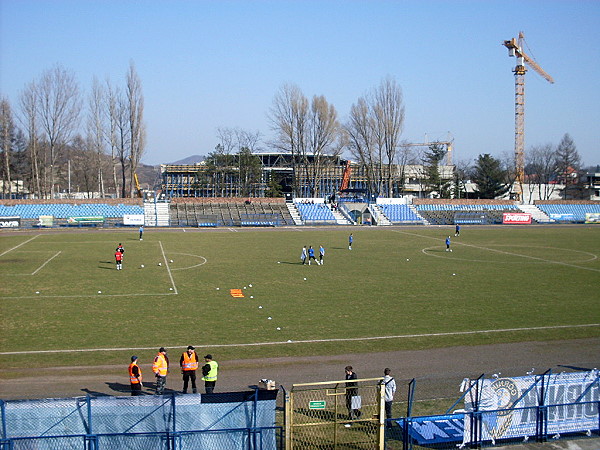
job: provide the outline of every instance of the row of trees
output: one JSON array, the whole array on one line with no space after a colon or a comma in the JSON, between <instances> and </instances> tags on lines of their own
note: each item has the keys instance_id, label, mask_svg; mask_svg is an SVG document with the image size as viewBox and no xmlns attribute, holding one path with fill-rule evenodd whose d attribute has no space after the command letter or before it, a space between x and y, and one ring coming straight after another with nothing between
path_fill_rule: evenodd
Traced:
<instances>
[{"instance_id":1,"label":"row of trees","mask_svg":"<svg viewBox=\"0 0 600 450\"><path fill-rule=\"evenodd\" d=\"M318 195L319 180L326 166L324 155L338 156L346 149L363 168L371 194L392 196L403 191L407 165L419 166L418 181L422 191L445 198L465 196L465 186L470 181L477 185L476 196L480 198L496 198L508 193L515 180L515 160L511 153L498 160L489 154L480 154L474 163L460 162L454 166L451 178L440 173L447 149L438 142L427 148L416 148L401 139L405 115L402 90L393 78L388 77L353 104L347 122L339 123L336 109L322 96L314 96L310 102L295 85L284 85L275 96L269 116L275 137L272 147L292 153L295 172L304 171L308 173L313 195ZM533 147L527 157L527 189L520 189L531 197L536 189L539 198L547 199L551 196L556 183L566 185L564 197L581 195L580 182L581 160L571 137L566 133L557 147L550 144Z\"/></svg>"},{"instance_id":2,"label":"row of trees","mask_svg":"<svg viewBox=\"0 0 600 450\"><path fill-rule=\"evenodd\" d=\"M102 195L130 196L133 191L133 175L139 164L145 148L144 100L141 81L132 62L127 73L125 87L115 86L109 81L102 83L94 78L90 94L84 96L74 74L58 65L43 73L40 78L29 83L20 94L18 108L14 108L6 98L0 98L0 147L2 151L2 195L11 197L22 183L25 190L39 198L54 198L59 191L70 191L72 178L76 179L74 184L90 192L98 192Z\"/></svg>"},{"instance_id":3,"label":"row of trees","mask_svg":"<svg viewBox=\"0 0 600 450\"><path fill-rule=\"evenodd\" d=\"M133 194L133 175L139 164L145 148L144 100L139 76L131 62L123 88L94 78L90 93L84 98L73 74L57 65L26 86L20 96L16 112L7 99L0 99L0 136L2 187L4 196L13 194L14 180L23 180L26 191L40 198L55 196L58 191L70 191L72 177L76 179L74 185L86 191L125 197ZM477 184L477 197L492 198L504 195L515 182L514 157L508 154L499 160L486 153L479 156L474 163L460 162L453 166L451 175L441 173L447 148L436 143L427 148L414 147L401 139L405 116L402 89L392 77L387 77L353 104L346 122L342 123L334 106L322 95L308 99L296 85L284 84L275 95L268 116L274 137L265 144L270 148L287 152L292 156L293 192L299 194L298 178L309 184L309 194L315 196L326 195L330 192L320 192L321 181L337 157L347 150L361 166L369 191L376 195L394 196L403 193L405 180L415 176L415 167L420 167L416 178L423 192L445 198L465 196L465 186L469 180ZM260 161L251 155L262 148L261 133L220 127L217 131L218 144L206 161L208 169L197 183L209 185L215 194L248 196L252 185L261 181ZM556 147L550 144L533 147L526 155L527 188L522 190L524 195L536 193L539 198L548 198L553 192L552 182L567 184L567 193L576 193L581 161L572 139L567 133ZM279 195L281 187L276 179L270 179L269 195ZM230 188L234 179L235 189Z\"/></svg>"}]
</instances>

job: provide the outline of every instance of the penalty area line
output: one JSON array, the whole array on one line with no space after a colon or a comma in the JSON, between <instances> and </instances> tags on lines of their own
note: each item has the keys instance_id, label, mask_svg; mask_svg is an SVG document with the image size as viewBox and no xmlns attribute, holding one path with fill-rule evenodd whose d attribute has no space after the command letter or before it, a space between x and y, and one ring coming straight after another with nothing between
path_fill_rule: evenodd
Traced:
<instances>
[{"instance_id":1,"label":"penalty area line","mask_svg":"<svg viewBox=\"0 0 600 450\"><path fill-rule=\"evenodd\" d=\"M30 242L40 236L39 234L31 238L12 248L7 250L2 253L0 253L0 257Z\"/></svg>"},{"instance_id":2,"label":"penalty area line","mask_svg":"<svg viewBox=\"0 0 600 450\"><path fill-rule=\"evenodd\" d=\"M162 243L162 241L159 241L159 245L163 256L168 273L171 283L173 287L174 294L178 294L177 288L174 281L169 263L166 257Z\"/></svg>"},{"instance_id":3,"label":"penalty area line","mask_svg":"<svg viewBox=\"0 0 600 450\"><path fill-rule=\"evenodd\" d=\"M36 274L39 271L46 265L51 261L62 253L62 251L58 251L56 254L51 257L46 261L38 268L33 272L31 274L32 276Z\"/></svg>"},{"instance_id":4,"label":"penalty area line","mask_svg":"<svg viewBox=\"0 0 600 450\"><path fill-rule=\"evenodd\" d=\"M449 332L383 336L348 338L315 339L305 340L264 342L253 343L231 344L200 344L206 347L243 347L273 345L310 343L341 342L373 340L406 339L428 337L455 336L497 333L544 330L595 327L600 326L599 322L594 324L564 325L533 327L480 330ZM22 354L27 351L38 353L72 353L87 352L112 351L155 350L157 347L124 347L120 348L69 349L49 350L23 350L12 352L0 352L0 355L11 355ZM182 344L176 345L168 345L167 348L171 348L186 347Z\"/></svg>"}]
</instances>

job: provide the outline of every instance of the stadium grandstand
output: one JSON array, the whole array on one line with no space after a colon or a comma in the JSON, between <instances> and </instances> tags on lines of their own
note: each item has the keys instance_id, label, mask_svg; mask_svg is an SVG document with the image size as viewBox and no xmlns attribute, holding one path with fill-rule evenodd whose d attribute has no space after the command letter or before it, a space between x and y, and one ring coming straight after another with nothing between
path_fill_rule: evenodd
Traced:
<instances>
[{"instance_id":1,"label":"stadium grandstand","mask_svg":"<svg viewBox=\"0 0 600 450\"><path fill-rule=\"evenodd\" d=\"M371 199L354 197L348 201L340 196L333 202L330 198L301 198L287 201L283 198L179 198L145 201L140 199L70 200L0 200L0 228L64 227L71 226L94 226L111 227L144 225L148 226L181 227L268 227L314 225L444 225L467 224L481 225L506 223L507 215L527 217L531 220L522 223L544 224L549 223L600 223L600 201L586 201L578 200L537 202L533 205L526 205L510 200L383 198Z\"/></svg>"}]
</instances>

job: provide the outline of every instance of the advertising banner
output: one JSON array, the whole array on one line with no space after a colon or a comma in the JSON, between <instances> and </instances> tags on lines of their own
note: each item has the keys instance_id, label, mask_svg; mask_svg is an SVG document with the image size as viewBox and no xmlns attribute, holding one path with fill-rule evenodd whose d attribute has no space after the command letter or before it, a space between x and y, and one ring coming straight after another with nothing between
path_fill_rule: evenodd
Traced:
<instances>
[{"instance_id":1,"label":"advertising banner","mask_svg":"<svg viewBox=\"0 0 600 450\"><path fill-rule=\"evenodd\" d=\"M486 379L473 383L465 398L464 409L458 410L453 414L418 417L413 417L408 421L400 418L397 422L401 428L408 426L409 435L418 445L427 446L457 444L461 449L471 441L471 430L475 420L481 420L480 434L476 438L482 441L494 441L502 439L528 438L536 435L539 420L538 407L544 405L547 423L546 434L554 434L584 432L598 429L599 414L597 404L600 398L600 378L597 369L587 372L565 373ZM476 415L469 414L476 410L476 397L479 397ZM469 385L470 381L466 378L462 385Z\"/></svg>"},{"instance_id":2,"label":"advertising banner","mask_svg":"<svg viewBox=\"0 0 600 450\"><path fill-rule=\"evenodd\" d=\"M126 225L138 225L136 226L144 225L144 215L142 214L126 214L124 215L123 216L123 224Z\"/></svg>"},{"instance_id":3,"label":"advertising banner","mask_svg":"<svg viewBox=\"0 0 600 450\"><path fill-rule=\"evenodd\" d=\"M42 227L52 227L53 225L54 220L54 216L48 215L38 216L38 222L37 226Z\"/></svg>"},{"instance_id":4,"label":"advertising banner","mask_svg":"<svg viewBox=\"0 0 600 450\"><path fill-rule=\"evenodd\" d=\"M547 407L547 433L554 434L569 432L584 432L598 427L598 410L595 404L599 399L600 380L598 371L550 374L542 376L529 376L509 378L485 379L480 381L479 390L480 394L479 411L490 411L482 416L481 438L488 440L529 437L534 435L538 418L537 407L543 405ZM470 421L465 415L464 432L464 444L470 441ZM475 405L465 398L465 411L472 411Z\"/></svg>"},{"instance_id":5,"label":"advertising banner","mask_svg":"<svg viewBox=\"0 0 600 450\"><path fill-rule=\"evenodd\" d=\"M550 215L549 213L549 218L554 220L557 221L574 221L575 219L574 214L567 214L551 213Z\"/></svg>"},{"instance_id":6,"label":"advertising banner","mask_svg":"<svg viewBox=\"0 0 600 450\"><path fill-rule=\"evenodd\" d=\"M588 224L600 224L600 213L586 213L585 216L585 223Z\"/></svg>"},{"instance_id":7,"label":"advertising banner","mask_svg":"<svg viewBox=\"0 0 600 450\"><path fill-rule=\"evenodd\" d=\"M20 226L20 217L0 217L0 228L19 228Z\"/></svg>"},{"instance_id":8,"label":"advertising banner","mask_svg":"<svg viewBox=\"0 0 600 450\"><path fill-rule=\"evenodd\" d=\"M503 213L503 224L531 224L531 214L525 213Z\"/></svg>"},{"instance_id":9,"label":"advertising banner","mask_svg":"<svg viewBox=\"0 0 600 450\"><path fill-rule=\"evenodd\" d=\"M83 217L68 217L66 222L70 225L78 225L99 224L104 223L104 217L102 216L87 216Z\"/></svg>"}]
</instances>

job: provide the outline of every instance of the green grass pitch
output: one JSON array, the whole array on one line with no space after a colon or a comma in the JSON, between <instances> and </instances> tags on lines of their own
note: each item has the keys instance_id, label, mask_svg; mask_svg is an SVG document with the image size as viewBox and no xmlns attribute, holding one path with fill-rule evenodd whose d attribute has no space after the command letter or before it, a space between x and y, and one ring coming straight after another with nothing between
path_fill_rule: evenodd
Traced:
<instances>
[{"instance_id":1,"label":"green grass pitch","mask_svg":"<svg viewBox=\"0 0 600 450\"><path fill-rule=\"evenodd\" d=\"M134 350L141 358L150 359L159 346L180 350L189 344L219 356L219 360L429 348L445 346L600 336L600 227L559 226L504 227L463 227L460 238L448 227L298 228L291 229L147 230L140 242L135 231L86 230L82 232L11 233L0 236L0 360L3 367L30 367L31 352L58 351L35 357L37 366L118 364ZM325 265L301 266L300 256L302 245L322 246L326 248ZM126 248L123 271L116 271L113 252L120 241ZM451 233L453 252L445 252L444 238ZM242 289L246 298L231 298L229 289ZM348 233L354 232L353 250L348 250Z\"/></svg>"}]
</instances>

